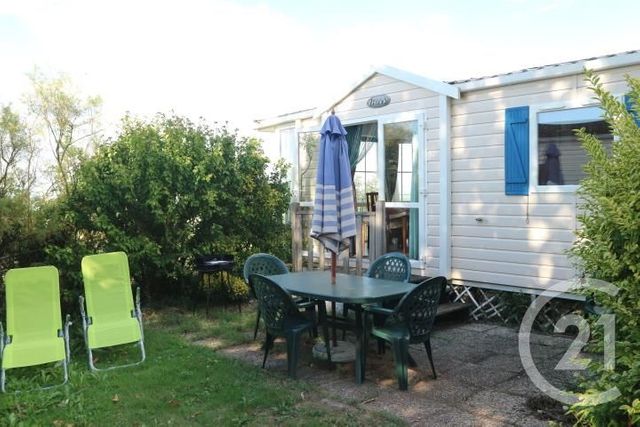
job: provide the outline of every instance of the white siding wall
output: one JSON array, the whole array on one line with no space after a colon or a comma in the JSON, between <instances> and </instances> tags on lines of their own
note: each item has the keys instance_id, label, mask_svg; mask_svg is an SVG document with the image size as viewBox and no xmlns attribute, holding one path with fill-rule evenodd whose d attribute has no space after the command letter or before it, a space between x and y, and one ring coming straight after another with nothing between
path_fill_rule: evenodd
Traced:
<instances>
[{"instance_id":1,"label":"white siding wall","mask_svg":"<svg viewBox=\"0 0 640 427\"><path fill-rule=\"evenodd\" d=\"M504 110L509 107L550 103L592 96L581 75L563 77L463 93L460 100L452 100L451 174L452 178L452 228L452 279L478 281L518 286L547 287L559 281L573 278L574 271L565 253L572 243L576 226L576 197L574 193L532 193L528 196L505 196L504 188ZM626 90L623 74L640 75L640 66L605 71L599 73L606 88L614 93L623 94ZM437 157L429 153L430 190L437 191ZM429 205L429 219L438 214L436 206Z\"/></svg>"}]
</instances>

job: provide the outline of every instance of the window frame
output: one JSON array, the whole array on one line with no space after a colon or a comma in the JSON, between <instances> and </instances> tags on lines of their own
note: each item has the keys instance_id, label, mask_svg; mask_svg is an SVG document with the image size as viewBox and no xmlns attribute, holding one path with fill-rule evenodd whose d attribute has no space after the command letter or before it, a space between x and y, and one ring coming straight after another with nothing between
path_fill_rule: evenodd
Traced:
<instances>
[{"instance_id":1,"label":"window frame","mask_svg":"<svg viewBox=\"0 0 640 427\"><path fill-rule=\"evenodd\" d=\"M542 193L568 193L575 194L580 185L576 184L560 185L538 185L538 160L539 156L538 143L538 113L560 111L572 109L594 107L600 107L600 102L592 98L581 97L574 99L560 102L556 102L533 105L529 105L529 194ZM617 100L622 96L616 95Z\"/></svg>"}]
</instances>

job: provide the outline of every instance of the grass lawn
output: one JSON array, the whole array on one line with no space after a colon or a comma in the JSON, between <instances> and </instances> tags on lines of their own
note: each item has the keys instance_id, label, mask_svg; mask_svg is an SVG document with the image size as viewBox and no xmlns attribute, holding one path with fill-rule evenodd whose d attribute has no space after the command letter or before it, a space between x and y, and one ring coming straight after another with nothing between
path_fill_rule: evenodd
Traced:
<instances>
[{"instance_id":1,"label":"grass lawn","mask_svg":"<svg viewBox=\"0 0 640 427\"><path fill-rule=\"evenodd\" d=\"M248 308L240 315L231 311L215 310L209 318L174 309L147 313L145 335L148 360L143 365L95 374L88 371L80 336L75 336L70 380L69 385L48 390L5 394L0 400L0 425L118 425L358 425L403 424L397 419L384 413L373 413L360 408L356 403L342 402L349 406L347 411L328 408L322 402L327 396L301 381L292 381L280 375L221 356L216 351L193 344L193 340L215 337L220 348L249 340L255 313ZM24 372L9 371L8 387L33 387L34 382L41 379L36 370L29 369ZM103 357L103 363L115 357L122 360L134 357L135 350L128 346ZM334 400L341 399L335 396L328 397ZM17 375L23 380L15 381Z\"/></svg>"}]
</instances>

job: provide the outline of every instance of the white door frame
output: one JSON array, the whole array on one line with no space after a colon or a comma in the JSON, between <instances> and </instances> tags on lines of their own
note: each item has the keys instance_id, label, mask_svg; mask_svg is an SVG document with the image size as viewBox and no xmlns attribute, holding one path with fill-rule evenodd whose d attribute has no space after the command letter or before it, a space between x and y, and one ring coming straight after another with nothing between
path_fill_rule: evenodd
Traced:
<instances>
[{"instance_id":1,"label":"white door frame","mask_svg":"<svg viewBox=\"0 0 640 427\"><path fill-rule=\"evenodd\" d=\"M426 113L423 111L413 111L381 116L378 119L378 178L380 199L384 201L385 195L385 191L384 172L385 168L384 147L384 125L413 121L417 122L415 139L417 137L418 151L418 179L419 185L417 202L391 202L387 201L384 205L388 208L417 208L419 221L419 250L417 260L412 260L412 267L422 267L422 260L426 259L427 247L426 237L427 235L426 185L425 181L426 173L426 139L424 130L424 126L426 121Z\"/></svg>"}]
</instances>

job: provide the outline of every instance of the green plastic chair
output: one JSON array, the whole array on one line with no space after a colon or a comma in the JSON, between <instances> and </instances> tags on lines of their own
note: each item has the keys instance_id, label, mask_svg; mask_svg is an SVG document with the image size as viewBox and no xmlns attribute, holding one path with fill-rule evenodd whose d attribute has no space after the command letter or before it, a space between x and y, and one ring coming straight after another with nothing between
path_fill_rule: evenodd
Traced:
<instances>
[{"instance_id":1,"label":"green plastic chair","mask_svg":"<svg viewBox=\"0 0 640 427\"><path fill-rule=\"evenodd\" d=\"M245 262L243 269L243 274L245 281L249 287L252 297L255 297L255 293L253 290L249 281L250 274L271 275L289 274L289 270L285 263L274 255L263 253L259 253L250 256ZM303 309L311 316L315 315L315 308L317 303L307 298L291 297L299 309ZM258 306L254 334L254 341L257 337L261 313L260 309ZM317 329L315 326L310 332L313 337L317 336Z\"/></svg>"},{"instance_id":2,"label":"green plastic chair","mask_svg":"<svg viewBox=\"0 0 640 427\"><path fill-rule=\"evenodd\" d=\"M368 277L401 282L408 283L411 275L411 266L409 258L400 252L390 252L379 257L372 263L366 273ZM395 299L386 301L381 305L386 308L394 308L400 299ZM377 326L381 326L385 319L379 316L374 316L374 322ZM384 342L379 339L378 346L378 353L385 353Z\"/></svg>"},{"instance_id":3,"label":"green plastic chair","mask_svg":"<svg viewBox=\"0 0 640 427\"><path fill-rule=\"evenodd\" d=\"M403 282L407 283L409 281L411 274L411 266L409 258L399 252L391 252L378 257L371 265L367 271L366 276L374 278Z\"/></svg>"},{"instance_id":4,"label":"green plastic chair","mask_svg":"<svg viewBox=\"0 0 640 427\"><path fill-rule=\"evenodd\" d=\"M87 256L82 259L81 266L86 300L81 295L80 300L80 307L83 323L84 338L87 349L90 369L94 371L99 371L137 365L146 359L142 319L142 313L140 309L140 288L137 287L135 305L133 300L128 260L127 255L123 252L114 252ZM129 343L138 343L141 353L141 360L133 363L102 368L98 368L94 365L92 350Z\"/></svg>"},{"instance_id":5,"label":"green plastic chair","mask_svg":"<svg viewBox=\"0 0 640 427\"><path fill-rule=\"evenodd\" d=\"M314 319L306 317L301 313L289 294L277 284L265 276L255 274L251 274L248 279L256 295L267 330L264 346L264 355L262 367L265 367L268 354L273 345L275 338L279 336L286 339L287 351L288 374L290 378L296 379L296 371L299 355L299 338L302 333L313 328L315 324ZM319 306L320 319L323 329L324 340L328 353L328 360L331 360L328 330L325 311ZM317 304L324 304L323 301Z\"/></svg>"},{"instance_id":6,"label":"green plastic chair","mask_svg":"<svg viewBox=\"0 0 640 427\"><path fill-rule=\"evenodd\" d=\"M245 262L243 269L243 274L245 282L249 285L251 293L254 293L249 282L249 276L252 274L271 275L288 274L289 270L283 261L273 255L264 253L258 253L250 256ZM261 314L260 308L258 306L254 334L254 341L257 337L257 336Z\"/></svg>"},{"instance_id":7,"label":"green plastic chair","mask_svg":"<svg viewBox=\"0 0 640 427\"><path fill-rule=\"evenodd\" d=\"M377 306L365 306L365 312L387 316L384 324L380 327L373 325L370 333L375 337L391 343L393 351L396 372L400 390L407 390L408 386L407 366L409 361L409 344L423 343L431 366L434 378L437 378L432 356L430 341L430 336L437 311L441 290L447 279L443 277L435 277L422 282L404 296L393 310ZM370 328L369 316L365 314L366 331Z\"/></svg>"},{"instance_id":8,"label":"green plastic chair","mask_svg":"<svg viewBox=\"0 0 640 427\"><path fill-rule=\"evenodd\" d=\"M379 257L374 260L364 275L368 277L401 282L408 283L411 276L411 266L409 258L400 252L390 252ZM399 299L384 302L383 306L387 308L393 308L399 301ZM347 318L349 310L354 308L349 304L345 304L343 310L343 317ZM384 353L384 346L383 342L379 342L378 347L378 353ZM376 325L381 325L383 320L378 316L374 316ZM343 330L343 340L345 337L347 331Z\"/></svg>"},{"instance_id":9,"label":"green plastic chair","mask_svg":"<svg viewBox=\"0 0 640 427\"><path fill-rule=\"evenodd\" d=\"M5 276L6 316L7 331L6 337L0 322L0 354L2 358L1 379L1 391L5 393L5 379L7 369L33 366L62 361L64 380L61 385L68 381L68 366L70 362L69 339L68 327L71 323L68 315L63 328L61 314L59 280L58 270L52 266L10 269ZM58 386L54 384L43 389Z\"/></svg>"}]
</instances>

